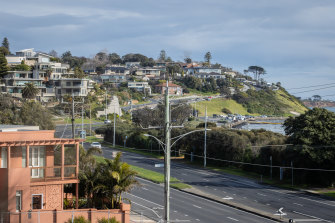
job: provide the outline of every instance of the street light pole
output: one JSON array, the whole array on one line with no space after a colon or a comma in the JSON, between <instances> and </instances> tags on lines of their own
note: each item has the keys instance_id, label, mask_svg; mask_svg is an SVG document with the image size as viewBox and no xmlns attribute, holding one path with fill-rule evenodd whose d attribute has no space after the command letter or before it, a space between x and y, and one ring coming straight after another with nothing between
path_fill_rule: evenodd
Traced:
<instances>
[{"instance_id":1,"label":"street light pole","mask_svg":"<svg viewBox=\"0 0 335 223\"><path fill-rule=\"evenodd\" d=\"M169 96L168 79L166 83L165 100L165 144L166 144L164 164L165 178L164 190L165 212L165 222L168 223L170 222L170 208L169 204L170 190L170 143L170 115Z\"/></svg>"},{"instance_id":2,"label":"street light pole","mask_svg":"<svg viewBox=\"0 0 335 223\"><path fill-rule=\"evenodd\" d=\"M115 136L116 128L115 130L116 126L116 118L115 109L115 105L114 107L114 121L113 136L113 146L115 149Z\"/></svg>"},{"instance_id":3,"label":"street light pole","mask_svg":"<svg viewBox=\"0 0 335 223\"><path fill-rule=\"evenodd\" d=\"M206 142L207 134L207 106L205 106L205 127L204 142L204 167L206 167L206 155L207 151L206 146L207 140Z\"/></svg>"}]
</instances>

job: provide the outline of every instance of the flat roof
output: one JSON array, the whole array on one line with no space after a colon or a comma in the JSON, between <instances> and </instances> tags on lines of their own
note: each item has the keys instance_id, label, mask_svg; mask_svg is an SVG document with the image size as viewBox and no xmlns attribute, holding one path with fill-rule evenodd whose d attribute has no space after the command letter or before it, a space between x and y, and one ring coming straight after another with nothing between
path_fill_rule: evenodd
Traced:
<instances>
[{"instance_id":1,"label":"flat roof","mask_svg":"<svg viewBox=\"0 0 335 223\"><path fill-rule=\"evenodd\" d=\"M4 132L21 131L39 131L39 126L35 126L19 125L0 125L0 132Z\"/></svg>"}]
</instances>

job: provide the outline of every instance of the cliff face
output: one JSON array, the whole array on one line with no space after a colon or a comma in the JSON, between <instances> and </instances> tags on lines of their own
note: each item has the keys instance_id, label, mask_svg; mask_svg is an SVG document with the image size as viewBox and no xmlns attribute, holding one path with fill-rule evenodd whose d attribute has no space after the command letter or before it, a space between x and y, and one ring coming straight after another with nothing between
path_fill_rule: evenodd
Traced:
<instances>
[{"instance_id":1,"label":"cliff face","mask_svg":"<svg viewBox=\"0 0 335 223\"><path fill-rule=\"evenodd\" d=\"M331 101L315 101L306 100L302 101L305 106L308 107L335 107L335 102Z\"/></svg>"}]
</instances>

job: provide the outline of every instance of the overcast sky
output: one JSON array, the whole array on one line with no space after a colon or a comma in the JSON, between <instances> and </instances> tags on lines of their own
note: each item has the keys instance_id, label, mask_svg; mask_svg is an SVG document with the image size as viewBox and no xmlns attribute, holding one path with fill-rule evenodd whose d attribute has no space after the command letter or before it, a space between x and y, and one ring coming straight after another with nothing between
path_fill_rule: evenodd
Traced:
<instances>
[{"instance_id":1,"label":"overcast sky","mask_svg":"<svg viewBox=\"0 0 335 223\"><path fill-rule=\"evenodd\" d=\"M315 94L323 96L328 95L334 95L324 99L335 99L335 1L331 0L194 0L132 0L115 1L111 0L62 0L50 1L40 0L23 1L23 0L2 1L0 9L0 36L1 40L6 36L9 40L12 52L26 48L34 48L38 51L48 52L53 49L60 55L69 49L73 55L90 57L102 50L106 50L117 53L122 56L127 53L140 53L156 59L163 48L173 60L182 60L187 56L195 60L203 60L204 54L208 51L212 52L213 61L242 72L250 65L258 65L264 67L268 73L263 77L270 82L281 82L291 93L295 93L312 89L291 89L293 88L334 83L327 89L296 94L296 96L309 97Z\"/></svg>"}]
</instances>

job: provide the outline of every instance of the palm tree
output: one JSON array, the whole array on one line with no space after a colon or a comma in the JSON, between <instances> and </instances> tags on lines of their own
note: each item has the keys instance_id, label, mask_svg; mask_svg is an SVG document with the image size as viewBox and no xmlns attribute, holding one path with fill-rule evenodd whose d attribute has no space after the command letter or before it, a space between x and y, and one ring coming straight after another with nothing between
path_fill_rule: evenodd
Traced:
<instances>
[{"instance_id":1,"label":"palm tree","mask_svg":"<svg viewBox=\"0 0 335 223\"><path fill-rule=\"evenodd\" d=\"M28 99L34 99L36 96L40 91L33 83L25 83L25 86L22 91L22 97Z\"/></svg>"}]
</instances>

